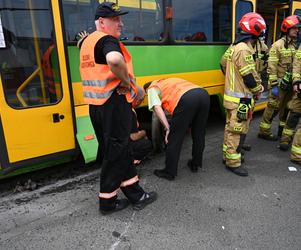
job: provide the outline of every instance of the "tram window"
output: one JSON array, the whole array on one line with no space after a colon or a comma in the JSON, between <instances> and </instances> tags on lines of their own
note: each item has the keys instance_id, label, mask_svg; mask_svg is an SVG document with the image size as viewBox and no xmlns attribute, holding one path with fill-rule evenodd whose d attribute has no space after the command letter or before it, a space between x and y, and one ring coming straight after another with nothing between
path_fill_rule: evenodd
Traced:
<instances>
[{"instance_id":1,"label":"tram window","mask_svg":"<svg viewBox=\"0 0 301 250\"><path fill-rule=\"evenodd\" d=\"M252 2L240 0L238 2L237 0L236 7L236 27L239 27L238 24L243 15L245 14L253 11L253 6Z\"/></svg>"},{"instance_id":2,"label":"tram window","mask_svg":"<svg viewBox=\"0 0 301 250\"><path fill-rule=\"evenodd\" d=\"M180 0L173 0L172 3L174 11L173 28L173 34L176 40L176 41L193 42L230 42L232 29L231 19L232 11L232 1L228 0L194 0L189 2Z\"/></svg>"},{"instance_id":3,"label":"tram window","mask_svg":"<svg viewBox=\"0 0 301 250\"><path fill-rule=\"evenodd\" d=\"M278 9L277 12L277 18L276 35L276 41L279 37L280 39L281 33L281 26L282 22L286 17L290 15L289 9L287 8L283 8L285 9Z\"/></svg>"},{"instance_id":4,"label":"tram window","mask_svg":"<svg viewBox=\"0 0 301 250\"><path fill-rule=\"evenodd\" d=\"M1 79L7 103L12 107L17 108L24 108L34 106L48 105L57 102L61 99L61 89L57 53L53 29L53 23L50 2L49 0L16 0L12 1L0 1L1 18L5 47L0 49L0 67Z\"/></svg>"},{"instance_id":5,"label":"tram window","mask_svg":"<svg viewBox=\"0 0 301 250\"><path fill-rule=\"evenodd\" d=\"M162 0L132 0L130 1L126 0L110 1L119 3L117 4L130 13L122 17L124 25L123 31L121 36L121 40L128 41L140 41L157 42L162 39L163 27L163 13ZM63 0L63 11L66 34L68 42L75 41L75 37L78 32L84 30L88 31L90 33L95 31L94 15L97 5L103 1L91 0Z\"/></svg>"},{"instance_id":6,"label":"tram window","mask_svg":"<svg viewBox=\"0 0 301 250\"><path fill-rule=\"evenodd\" d=\"M301 9L295 9L294 14L295 15L299 15L297 16L301 17Z\"/></svg>"}]
</instances>

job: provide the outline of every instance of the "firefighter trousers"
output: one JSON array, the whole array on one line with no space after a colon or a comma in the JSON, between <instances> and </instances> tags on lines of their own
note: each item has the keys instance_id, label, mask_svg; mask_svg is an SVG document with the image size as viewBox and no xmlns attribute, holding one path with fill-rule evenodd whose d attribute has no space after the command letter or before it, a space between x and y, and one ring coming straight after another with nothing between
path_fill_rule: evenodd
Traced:
<instances>
[{"instance_id":1,"label":"firefighter trousers","mask_svg":"<svg viewBox=\"0 0 301 250\"><path fill-rule=\"evenodd\" d=\"M299 122L299 118L301 117L301 98L297 96L299 95L296 93L295 93L292 99L289 103L288 106L290 111L289 112L285 125L280 142L281 143L289 143L292 141L293 135L297 126Z\"/></svg>"},{"instance_id":2,"label":"firefighter trousers","mask_svg":"<svg viewBox=\"0 0 301 250\"><path fill-rule=\"evenodd\" d=\"M245 121L241 121L237 119L237 108L233 109L226 109L226 121L224 135L223 154L223 158L226 162L226 166L234 168L241 166L241 149L246 137L247 133L249 129L250 119Z\"/></svg>"},{"instance_id":3,"label":"firefighter trousers","mask_svg":"<svg viewBox=\"0 0 301 250\"><path fill-rule=\"evenodd\" d=\"M301 126L299 125L294 136L291 151L291 159L295 161L301 162Z\"/></svg>"},{"instance_id":4,"label":"firefighter trousers","mask_svg":"<svg viewBox=\"0 0 301 250\"><path fill-rule=\"evenodd\" d=\"M103 139L103 141L99 141L100 147L104 151L103 160L103 165L101 170L99 200L101 209L106 210L114 209L117 196L117 192L120 188L127 198L133 203L137 202L142 196L144 194L144 190L139 186L138 181L139 181L135 167L133 165L133 159L129 142L132 122L131 104L126 101L126 96L117 94L115 90L110 98L102 105L90 107L91 120L97 136L97 138Z\"/></svg>"},{"instance_id":5,"label":"firefighter trousers","mask_svg":"<svg viewBox=\"0 0 301 250\"><path fill-rule=\"evenodd\" d=\"M288 102L291 100L292 96L292 90L289 90L285 91L279 88L279 96L277 97L272 95L270 89L269 96L267 106L264 111L261 122L260 123L260 133L263 134L268 135L272 134L271 129L272 122L279 112L279 127L283 128L288 114Z\"/></svg>"},{"instance_id":6,"label":"firefighter trousers","mask_svg":"<svg viewBox=\"0 0 301 250\"><path fill-rule=\"evenodd\" d=\"M192 146L192 164L201 167L202 165L203 153L205 145L205 135L207 120L209 112L210 103L210 99L209 95L206 90L199 88L188 90L182 97L181 97L173 113L170 126L170 132L168 138L168 142L166 150L166 166L165 171L176 177L177 173L178 163L180 155L182 144L187 130L191 126Z\"/></svg>"}]
</instances>

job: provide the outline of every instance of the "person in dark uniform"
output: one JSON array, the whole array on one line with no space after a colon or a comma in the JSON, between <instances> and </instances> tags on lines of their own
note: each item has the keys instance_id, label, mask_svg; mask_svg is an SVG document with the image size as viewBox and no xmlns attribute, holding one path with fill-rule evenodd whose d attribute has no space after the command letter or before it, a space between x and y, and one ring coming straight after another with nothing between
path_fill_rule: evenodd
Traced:
<instances>
[{"instance_id":1,"label":"person in dark uniform","mask_svg":"<svg viewBox=\"0 0 301 250\"><path fill-rule=\"evenodd\" d=\"M131 202L134 210L139 210L156 200L157 196L155 192L146 193L140 185L136 170L133 166L133 159L131 155L130 144L130 137L132 121L132 117L131 112L132 104L138 92L138 88L135 83L134 78L131 56L123 44L118 41L123 25L120 16L128 13L121 10L116 3L106 2L99 5L96 10L95 17L96 31L85 37L81 43L80 56L80 71L83 84L84 101L89 105L89 111L91 120L98 140L101 144L102 155L98 156L98 160L103 160L100 182L99 203L99 208L102 214L106 214L125 209ZM117 199L117 193L120 188L128 199Z\"/></svg>"},{"instance_id":2,"label":"person in dark uniform","mask_svg":"<svg viewBox=\"0 0 301 250\"><path fill-rule=\"evenodd\" d=\"M139 129L139 125L136 113L134 109L132 111L133 118L132 116L132 130L130 135L132 151L133 156L134 160L134 165L138 165L142 162L141 161L145 160L147 156L151 153L153 147L151 142L147 137L146 132L145 130L141 130Z\"/></svg>"}]
</instances>

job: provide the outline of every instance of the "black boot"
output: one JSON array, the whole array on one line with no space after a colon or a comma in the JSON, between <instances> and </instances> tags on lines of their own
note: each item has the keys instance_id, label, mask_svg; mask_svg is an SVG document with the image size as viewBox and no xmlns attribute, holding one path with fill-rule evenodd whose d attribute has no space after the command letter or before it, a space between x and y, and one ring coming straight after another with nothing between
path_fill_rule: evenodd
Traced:
<instances>
[{"instance_id":1,"label":"black boot","mask_svg":"<svg viewBox=\"0 0 301 250\"><path fill-rule=\"evenodd\" d=\"M245 177L248 176L248 172L246 168L242 166L236 167L232 167L226 166L228 170L229 170L235 174L241 176Z\"/></svg>"},{"instance_id":2,"label":"black boot","mask_svg":"<svg viewBox=\"0 0 301 250\"><path fill-rule=\"evenodd\" d=\"M279 149L283 151L287 151L288 150L290 146L289 142L281 142L279 145Z\"/></svg>"},{"instance_id":3,"label":"black boot","mask_svg":"<svg viewBox=\"0 0 301 250\"><path fill-rule=\"evenodd\" d=\"M199 166L192 163L192 159L190 159L189 161L188 159L187 166L190 168L191 172L196 173L198 170L198 168L202 168L202 166Z\"/></svg>"},{"instance_id":4,"label":"black boot","mask_svg":"<svg viewBox=\"0 0 301 250\"><path fill-rule=\"evenodd\" d=\"M168 173L168 171L167 173L165 169L156 169L155 171L154 169L154 174L159 177L162 178L169 180L170 180L170 181L175 179L175 176Z\"/></svg>"},{"instance_id":5,"label":"black boot","mask_svg":"<svg viewBox=\"0 0 301 250\"><path fill-rule=\"evenodd\" d=\"M270 134L266 134L260 133L258 134L258 138L259 138L270 141L277 141L278 139L278 137L277 137L271 133Z\"/></svg>"},{"instance_id":6,"label":"black boot","mask_svg":"<svg viewBox=\"0 0 301 250\"><path fill-rule=\"evenodd\" d=\"M100 204L99 210L103 215L107 215L124 209L129 205L129 201L126 199L118 199L115 201L115 205L113 209L105 209L101 207L101 206Z\"/></svg>"},{"instance_id":7,"label":"black boot","mask_svg":"<svg viewBox=\"0 0 301 250\"><path fill-rule=\"evenodd\" d=\"M133 205L133 209L136 210L142 210L146 205L150 204L156 200L158 195L157 194L156 192L152 192L148 193L144 193L138 202L134 203Z\"/></svg>"},{"instance_id":8,"label":"black boot","mask_svg":"<svg viewBox=\"0 0 301 250\"><path fill-rule=\"evenodd\" d=\"M251 151L251 145L249 144L243 144L242 147L243 150L247 151Z\"/></svg>"},{"instance_id":9,"label":"black boot","mask_svg":"<svg viewBox=\"0 0 301 250\"><path fill-rule=\"evenodd\" d=\"M298 165L301 166L301 161L293 160L291 159L290 161L293 163Z\"/></svg>"}]
</instances>

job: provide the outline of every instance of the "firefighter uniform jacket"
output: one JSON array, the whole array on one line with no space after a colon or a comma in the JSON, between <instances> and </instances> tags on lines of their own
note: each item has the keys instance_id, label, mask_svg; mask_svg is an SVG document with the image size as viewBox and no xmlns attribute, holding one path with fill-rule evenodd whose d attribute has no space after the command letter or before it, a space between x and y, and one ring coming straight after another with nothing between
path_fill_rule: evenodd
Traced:
<instances>
[{"instance_id":1,"label":"firefighter uniform jacket","mask_svg":"<svg viewBox=\"0 0 301 250\"><path fill-rule=\"evenodd\" d=\"M284 36L273 44L269 52L268 67L267 71L269 75L269 86L271 87L275 85L278 85L278 81L282 79L284 76L286 72L291 73L292 73L292 68L293 60L295 53L295 41L288 38ZM286 45L287 43L287 47L286 49ZM289 39L288 41L286 40Z\"/></svg>"},{"instance_id":2,"label":"firefighter uniform jacket","mask_svg":"<svg viewBox=\"0 0 301 250\"><path fill-rule=\"evenodd\" d=\"M261 89L261 80L256 70L256 67L253 55L255 53L253 48L250 42L241 42L237 44L229 47L227 54L226 74L225 79L224 107L227 109L233 109L237 108L241 98L253 98L253 94L257 94ZM252 79L253 82L247 86L245 83L244 79Z\"/></svg>"},{"instance_id":3,"label":"firefighter uniform jacket","mask_svg":"<svg viewBox=\"0 0 301 250\"><path fill-rule=\"evenodd\" d=\"M293 64L293 76L292 74L293 81L300 81L301 79L301 45L300 45L294 57Z\"/></svg>"},{"instance_id":4,"label":"firefighter uniform jacket","mask_svg":"<svg viewBox=\"0 0 301 250\"><path fill-rule=\"evenodd\" d=\"M259 74L264 71L267 66L268 52L268 48L266 44L262 41L258 40L256 46L256 50L254 55L253 53L253 57L256 63L256 70ZM223 55L220 61L220 66L223 73L224 75L226 72L227 60L231 60L231 58L230 53L233 46L232 44L226 51Z\"/></svg>"}]
</instances>

